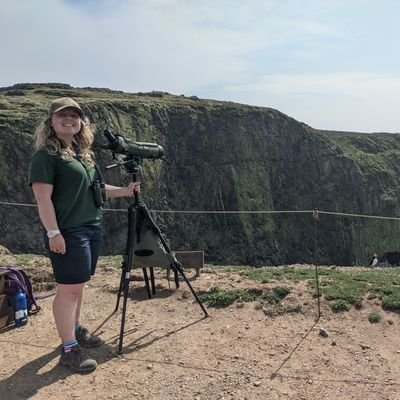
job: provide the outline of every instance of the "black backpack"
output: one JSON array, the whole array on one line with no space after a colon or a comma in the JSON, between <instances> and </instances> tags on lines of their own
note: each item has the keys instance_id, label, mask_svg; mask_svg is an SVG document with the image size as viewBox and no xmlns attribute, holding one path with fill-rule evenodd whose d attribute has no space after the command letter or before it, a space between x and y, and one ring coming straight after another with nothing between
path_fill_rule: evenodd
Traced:
<instances>
[{"instance_id":1,"label":"black backpack","mask_svg":"<svg viewBox=\"0 0 400 400\"><path fill-rule=\"evenodd\" d=\"M36 314L41 308L37 303L33 291L31 282L29 278L24 271L13 266L8 266L4 267L0 267L0 270L6 271L5 280L5 286L4 293L7 294L10 301L20 288L24 294L25 293L27 301L28 313L29 315Z\"/></svg>"}]
</instances>

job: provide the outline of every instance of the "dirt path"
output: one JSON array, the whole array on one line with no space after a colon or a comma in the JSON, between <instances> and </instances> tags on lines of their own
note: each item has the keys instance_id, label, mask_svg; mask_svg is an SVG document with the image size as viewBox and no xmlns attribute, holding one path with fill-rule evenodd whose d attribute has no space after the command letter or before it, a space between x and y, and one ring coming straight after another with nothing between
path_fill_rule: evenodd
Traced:
<instances>
[{"instance_id":1,"label":"dirt path","mask_svg":"<svg viewBox=\"0 0 400 400\"><path fill-rule=\"evenodd\" d=\"M203 318L203 314L184 282L179 290L169 290L164 274L158 273L155 279L158 285L156 297L148 300L142 282L132 282L130 297L128 302L123 355L117 355L121 312L114 313L119 282L119 271L102 269L88 285L85 298L84 321L89 328L96 331L105 341L105 345L89 352L99 363L97 370L89 375L77 375L58 365L59 341L53 322L51 310L52 296L40 301L42 309L37 315L30 317L28 326L17 329L12 328L0 331L0 400L40 399L149 399L153 400L186 399L206 400L219 399L305 399L352 399L391 400L400 399L400 316L381 311L384 316L379 324L369 324L367 317L372 309L381 310L377 304L371 303L362 309L336 315L322 302L322 317L316 322L317 302L302 284L296 287L285 301L299 304L303 312L271 317L256 307L255 302L234 305L221 309L208 308L209 318ZM208 270L191 283L197 292L207 291L214 284L225 288L262 286L246 279L236 273L227 273ZM320 328L326 329L327 337L320 335Z\"/></svg>"}]
</instances>

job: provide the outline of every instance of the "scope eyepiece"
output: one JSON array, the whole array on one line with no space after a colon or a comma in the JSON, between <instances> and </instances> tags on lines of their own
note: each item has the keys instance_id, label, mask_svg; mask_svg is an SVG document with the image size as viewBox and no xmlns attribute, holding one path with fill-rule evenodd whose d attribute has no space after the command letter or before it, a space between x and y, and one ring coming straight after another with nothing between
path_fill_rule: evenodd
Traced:
<instances>
[{"instance_id":1,"label":"scope eyepiece","mask_svg":"<svg viewBox=\"0 0 400 400\"><path fill-rule=\"evenodd\" d=\"M114 135L111 130L107 128L108 129L105 129L103 134L104 134L107 139L110 143L115 141L116 139Z\"/></svg>"}]
</instances>

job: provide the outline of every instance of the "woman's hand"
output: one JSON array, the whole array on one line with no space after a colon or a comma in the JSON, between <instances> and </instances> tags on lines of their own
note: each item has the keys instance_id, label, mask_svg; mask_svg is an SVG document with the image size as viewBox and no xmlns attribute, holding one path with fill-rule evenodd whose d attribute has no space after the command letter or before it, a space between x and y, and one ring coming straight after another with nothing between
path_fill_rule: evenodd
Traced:
<instances>
[{"instance_id":1,"label":"woman's hand","mask_svg":"<svg viewBox=\"0 0 400 400\"><path fill-rule=\"evenodd\" d=\"M140 182L132 182L125 188L127 191L127 197L131 197L133 196L135 192L140 192Z\"/></svg>"},{"instance_id":2,"label":"woman's hand","mask_svg":"<svg viewBox=\"0 0 400 400\"><path fill-rule=\"evenodd\" d=\"M65 241L62 235L60 233L52 238L49 239L49 247L51 251L57 253L61 254L65 254L66 252L66 248Z\"/></svg>"}]
</instances>

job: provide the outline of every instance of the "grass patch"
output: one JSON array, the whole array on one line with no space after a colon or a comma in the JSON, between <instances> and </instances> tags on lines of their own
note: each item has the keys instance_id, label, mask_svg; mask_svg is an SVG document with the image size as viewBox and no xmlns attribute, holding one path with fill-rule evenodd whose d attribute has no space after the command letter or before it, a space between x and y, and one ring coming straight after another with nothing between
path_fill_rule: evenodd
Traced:
<instances>
[{"instance_id":1,"label":"grass patch","mask_svg":"<svg viewBox=\"0 0 400 400\"><path fill-rule=\"evenodd\" d=\"M200 296L201 300L209 306L218 308L219 307L226 307L236 302L249 302L258 300L262 303L275 304L279 304L290 292L290 288L286 286L275 287L271 290L247 289L224 290L216 286L210 292Z\"/></svg>"},{"instance_id":2,"label":"grass patch","mask_svg":"<svg viewBox=\"0 0 400 400\"><path fill-rule=\"evenodd\" d=\"M277 304L281 302L290 292L290 288L286 286L278 286L269 291L264 292L260 297L260 299L268 303L273 304Z\"/></svg>"},{"instance_id":3,"label":"grass patch","mask_svg":"<svg viewBox=\"0 0 400 400\"><path fill-rule=\"evenodd\" d=\"M272 280L284 280L299 281L310 280L315 279L315 270L311 268L278 267L266 267L262 268L253 268L245 272L246 277L252 280L263 282L266 282ZM319 275L329 275L333 274L333 270L329 269L319 270Z\"/></svg>"},{"instance_id":4,"label":"grass patch","mask_svg":"<svg viewBox=\"0 0 400 400\"><path fill-rule=\"evenodd\" d=\"M360 282L352 280L341 279L336 281L331 279L328 281L324 281L323 290L323 294L326 300L331 301L343 300L345 302L349 304L357 305L361 303L364 296L368 291L369 287L366 282Z\"/></svg>"},{"instance_id":5,"label":"grass patch","mask_svg":"<svg viewBox=\"0 0 400 400\"><path fill-rule=\"evenodd\" d=\"M389 294L387 289L386 292L382 297L382 305L383 309L391 311L400 312L400 288L396 287L392 287L390 293L389 291Z\"/></svg>"},{"instance_id":6,"label":"grass patch","mask_svg":"<svg viewBox=\"0 0 400 400\"><path fill-rule=\"evenodd\" d=\"M351 306L358 309L362 307L364 299L370 300L375 299L382 300L382 309L400 313L400 268L371 269L367 268L358 270L350 269L346 271L346 268L318 267L319 289L321 297L328 301L333 311L337 312L349 310ZM317 290L316 279L316 271L314 267L274 267L252 268L242 273L249 279L260 282L283 281L288 284L302 281L306 281L311 291L316 294ZM267 300L274 301L270 295L267 295Z\"/></svg>"},{"instance_id":7,"label":"grass patch","mask_svg":"<svg viewBox=\"0 0 400 400\"><path fill-rule=\"evenodd\" d=\"M350 307L349 303L346 300L340 299L336 300L335 300L330 306L333 312L337 313L339 312L348 311Z\"/></svg>"},{"instance_id":8,"label":"grass patch","mask_svg":"<svg viewBox=\"0 0 400 400\"><path fill-rule=\"evenodd\" d=\"M210 293L204 294L200 296L201 300L207 304L212 307L226 307L232 304L237 301L248 302L256 300L257 295L248 290L237 289L233 290L223 290L216 286L212 290Z\"/></svg>"},{"instance_id":9,"label":"grass patch","mask_svg":"<svg viewBox=\"0 0 400 400\"><path fill-rule=\"evenodd\" d=\"M371 323L379 323L381 321L382 317L379 313L375 312L371 312L368 317L368 321Z\"/></svg>"}]
</instances>

